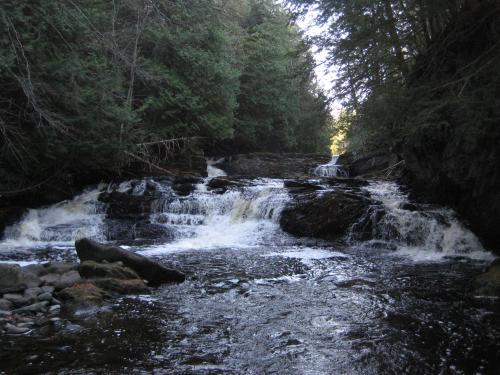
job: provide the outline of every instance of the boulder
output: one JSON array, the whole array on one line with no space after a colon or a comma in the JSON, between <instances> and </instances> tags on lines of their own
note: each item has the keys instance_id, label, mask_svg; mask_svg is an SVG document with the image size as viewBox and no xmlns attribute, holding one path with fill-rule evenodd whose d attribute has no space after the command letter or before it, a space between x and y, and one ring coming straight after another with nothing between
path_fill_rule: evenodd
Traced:
<instances>
[{"instance_id":1,"label":"boulder","mask_svg":"<svg viewBox=\"0 0 500 375\"><path fill-rule=\"evenodd\" d=\"M121 261L123 264L132 269L143 279L147 280L150 286L157 286L164 283L175 282L183 282L186 276L179 271L167 268L160 264L143 256L134 253L126 250L120 247L103 245L89 239L80 239L75 242L75 246L78 256L82 262L89 260L100 262L104 261L113 262Z\"/></svg>"},{"instance_id":2,"label":"boulder","mask_svg":"<svg viewBox=\"0 0 500 375\"><path fill-rule=\"evenodd\" d=\"M102 303L102 302L107 295L105 291L98 287L92 282L87 282L83 283L80 283L64 289L59 292L59 296L62 300L79 305L94 305Z\"/></svg>"},{"instance_id":3,"label":"boulder","mask_svg":"<svg viewBox=\"0 0 500 375\"><path fill-rule=\"evenodd\" d=\"M3 298L1 299L0 300L0 310L6 311L7 310L11 310L13 307L13 302L7 299Z\"/></svg>"},{"instance_id":4,"label":"boulder","mask_svg":"<svg viewBox=\"0 0 500 375\"><path fill-rule=\"evenodd\" d=\"M11 292L17 292L32 287L36 287L41 284L41 280L34 274L25 270L18 265L12 264L0 264L0 294Z\"/></svg>"},{"instance_id":5,"label":"boulder","mask_svg":"<svg viewBox=\"0 0 500 375\"><path fill-rule=\"evenodd\" d=\"M365 197L338 191L330 191L322 193L313 193L298 195L292 203L283 210L280 221L281 228L287 232L297 236L308 237L317 237L331 240L339 238L346 234L349 228L358 221L369 208L371 201Z\"/></svg>"},{"instance_id":6,"label":"boulder","mask_svg":"<svg viewBox=\"0 0 500 375\"><path fill-rule=\"evenodd\" d=\"M85 278L104 278L127 279L139 279L139 277L135 271L128 267L125 267L122 262L108 263L98 263L94 261L83 261L80 265L78 270L81 276Z\"/></svg>"}]
</instances>

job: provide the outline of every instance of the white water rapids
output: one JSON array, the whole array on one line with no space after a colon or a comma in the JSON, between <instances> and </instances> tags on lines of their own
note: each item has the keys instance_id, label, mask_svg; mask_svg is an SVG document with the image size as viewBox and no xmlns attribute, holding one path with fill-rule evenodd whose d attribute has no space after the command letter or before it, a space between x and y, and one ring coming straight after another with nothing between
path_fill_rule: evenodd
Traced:
<instances>
[{"instance_id":1,"label":"white water rapids","mask_svg":"<svg viewBox=\"0 0 500 375\"><path fill-rule=\"evenodd\" d=\"M279 222L281 212L291 199L281 180L273 179L257 179L249 181L243 186L231 187L223 193L210 191L208 184L212 178L226 174L214 166L220 160L210 160L208 164L209 177L199 183L188 196L179 196L173 190L170 182L161 182L150 179L96 187L77 196L72 200L59 203L49 207L29 210L20 222L6 229L4 238L0 245L0 253L16 248L40 248L53 247L72 248L74 240L83 237L90 237L100 241L106 241L106 206L98 200L100 192L116 191L138 196L145 194L147 184L152 185L161 196L153 205L149 221L169 228L173 234L173 240L148 246L141 246L141 251L149 255L156 255L179 251L230 248L248 248L262 246L279 246L286 243L292 245L297 241L280 229ZM456 217L452 210L432 208L424 210L410 210L404 207L409 201L394 182L373 182L365 189L378 204L366 214L364 222L371 222L372 233L362 241L354 241L358 229L356 224L349 236L351 246L372 246L382 249L391 249L393 254L406 256L416 260L437 260L451 256L463 256L479 259L487 259L492 256L484 250L474 234L465 228ZM325 175L336 170L336 159L330 165L319 167Z\"/></svg>"}]
</instances>

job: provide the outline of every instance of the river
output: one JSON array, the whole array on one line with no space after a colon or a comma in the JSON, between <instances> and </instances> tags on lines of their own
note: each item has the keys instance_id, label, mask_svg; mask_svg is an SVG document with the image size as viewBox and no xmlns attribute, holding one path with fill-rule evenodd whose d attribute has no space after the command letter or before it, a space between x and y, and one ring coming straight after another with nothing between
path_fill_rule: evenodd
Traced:
<instances>
[{"instance_id":1,"label":"river","mask_svg":"<svg viewBox=\"0 0 500 375\"><path fill-rule=\"evenodd\" d=\"M493 258L449 210L433 207L420 211L401 209L408 199L393 182L372 182L363 192L379 202L385 214L369 239L357 238L355 228L341 241L333 243L315 239L299 239L285 233L279 227L280 212L291 198L280 179L255 179L223 193L207 190L207 178L189 196L177 196L166 181L144 180L91 188L72 200L43 209L31 210L21 222L8 229L0 247L0 261L27 263L60 260L76 260L73 242L75 238L87 236L105 241L105 206L96 199L103 190L127 191L137 195L143 194L148 183L165 195L156 202L149 221L167 226L175 238L166 242L130 241L129 249L158 259L185 272L189 279L181 285L166 285L154 290L150 295L125 297L98 308L80 310L74 315L68 315L47 334L20 337L0 336L0 369L3 373L114 374L494 374L500 369L500 308L497 300L472 293L471 280L483 270ZM222 175L222 171L209 164L211 176Z\"/></svg>"}]
</instances>

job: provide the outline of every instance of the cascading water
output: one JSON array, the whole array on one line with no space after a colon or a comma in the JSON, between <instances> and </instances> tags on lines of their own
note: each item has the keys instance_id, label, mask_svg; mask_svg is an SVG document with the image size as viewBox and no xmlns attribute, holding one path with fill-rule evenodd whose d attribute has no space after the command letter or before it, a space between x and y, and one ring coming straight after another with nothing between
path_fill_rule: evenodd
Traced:
<instances>
[{"instance_id":1,"label":"cascading water","mask_svg":"<svg viewBox=\"0 0 500 375\"><path fill-rule=\"evenodd\" d=\"M82 235L101 239L108 221L104 216L106 208L97 198L102 193L122 199L108 204L147 203L149 217L139 219L172 229L175 237L156 242L154 246L131 240L132 250L152 256L168 265L173 264L188 275L186 283L151 289L152 296L125 297L100 310L82 311L66 327L63 321L57 323L65 332L49 339L25 337L20 340L0 334L0 344L9 350L0 351L0 372L11 373L13 367L20 373L131 373L213 374L270 373L288 375L345 373L353 374L402 373L496 373L500 348L498 314L480 299L466 298L471 280L484 266L480 255L488 256L472 234L459 224L451 211L411 205L395 183L374 182L360 192L358 187L347 188L348 194L363 194L375 200L370 213L352 229L351 241L343 245L289 237L279 227L280 212L292 200L281 180L261 179L232 181L221 177L228 184L224 189L211 189L212 178L222 172L208 169L210 176L188 192L176 193L174 181L147 179L130 181L90 190L67 202L29 212L19 223L8 229L7 239L0 244L0 260L22 263L48 260L39 247L46 245L56 252L72 251L72 240ZM322 179L308 181L319 185L319 192L345 188ZM465 255L459 260L446 258L442 255ZM393 253L403 255L403 259L386 255ZM61 259L75 260L74 254Z\"/></svg>"},{"instance_id":2,"label":"cascading water","mask_svg":"<svg viewBox=\"0 0 500 375\"><path fill-rule=\"evenodd\" d=\"M359 239L361 233L363 238L368 240L363 245L394 249L398 255L407 255L415 259L428 260L438 259L449 256L466 256L470 258L486 259L491 258L491 254L485 251L476 236L462 225L452 209L430 207L420 208L410 203L406 194L402 193L398 185L393 182L373 182L364 188L378 204L372 206L367 215L358 223L354 225L350 234L350 240Z\"/></svg>"},{"instance_id":3,"label":"cascading water","mask_svg":"<svg viewBox=\"0 0 500 375\"><path fill-rule=\"evenodd\" d=\"M230 190L222 194L216 194L199 187L189 197L177 197L157 207L151 218L152 222L159 223L164 223L176 229L179 238L172 243L156 246L147 250L148 254L158 254L174 250L226 247L242 247L255 246L279 230L279 223L280 214L289 198L282 181L270 180L254 180L251 186L235 190Z\"/></svg>"},{"instance_id":4,"label":"cascading water","mask_svg":"<svg viewBox=\"0 0 500 375\"><path fill-rule=\"evenodd\" d=\"M226 176L226 173L221 169L217 167L216 166L216 165L221 163L224 159L224 158L217 159L209 158L207 160L207 174L209 178L224 176Z\"/></svg>"},{"instance_id":5,"label":"cascading water","mask_svg":"<svg viewBox=\"0 0 500 375\"><path fill-rule=\"evenodd\" d=\"M339 155L334 155L329 163L320 165L316 167L313 171L313 176L320 177L335 177L339 176L343 177L347 177L347 174L345 170L342 166L338 164Z\"/></svg>"},{"instance_id":6,"label":"cascading water","mask_svg":"<svg viewBox=\"0 0 500 375\"><path fill-rule=\"evenodd\" d=\"M104 206L97 199L105 186L100 186L86 191L69 201L64 201L46 208L30 209L18 223L5 229L4 241L0 243L0 249L5 248L35 246L43 246L47 244L72 246L76 238L89 237L99 240L104 240L102 229L104 216Z\"/></svg>"}]
</instances>

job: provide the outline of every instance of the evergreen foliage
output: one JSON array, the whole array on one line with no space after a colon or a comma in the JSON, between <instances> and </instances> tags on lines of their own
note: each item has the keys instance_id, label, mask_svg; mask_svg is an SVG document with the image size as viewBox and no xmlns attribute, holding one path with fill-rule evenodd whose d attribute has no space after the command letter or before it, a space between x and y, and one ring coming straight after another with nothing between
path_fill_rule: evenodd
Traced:
<instances>
[{"instance_id":1,"label":"evergreen foliage","mask_svg":"<svg viewBox=\"0 0 500 375\"><path fill-rule=\"evenodd\" d=\"M333 90L337 99L342 102L346 111L352 114L348 134L349 149L356 152L385 151L401 151L413 145L419 136L459 128L473 139L492 131L492 126L499 118L498 91L500 76L500 59L499 28L500 4L493 0L317 0L289 0L298 13L315 8L319 13L318 20L328 27L329 32L317 42L330 52L330 62L337 71L337 79Z\"/></svg>"},{"instance_id":2,"label":"evergreen foliage","mask_svg":"<svg viewBox=\"0 0 500 375\"><path fill-rule=\"evenodd\" d=\"M231 140L253 150L312 151L325 150L328 143L327 124L329 120L328 100L316 87L313 71L314 65L308 45L290 21L289 13L271 0L77 0L4 0L0 8L0 142L1 160L0 171L4 186L20 188L65 173L83 173L101 175L115 175L127 167L131 155L141 155L145 144L160 144L168 138L203 139L206 145L224 140Z\"/></svg>"}]
</instances>

